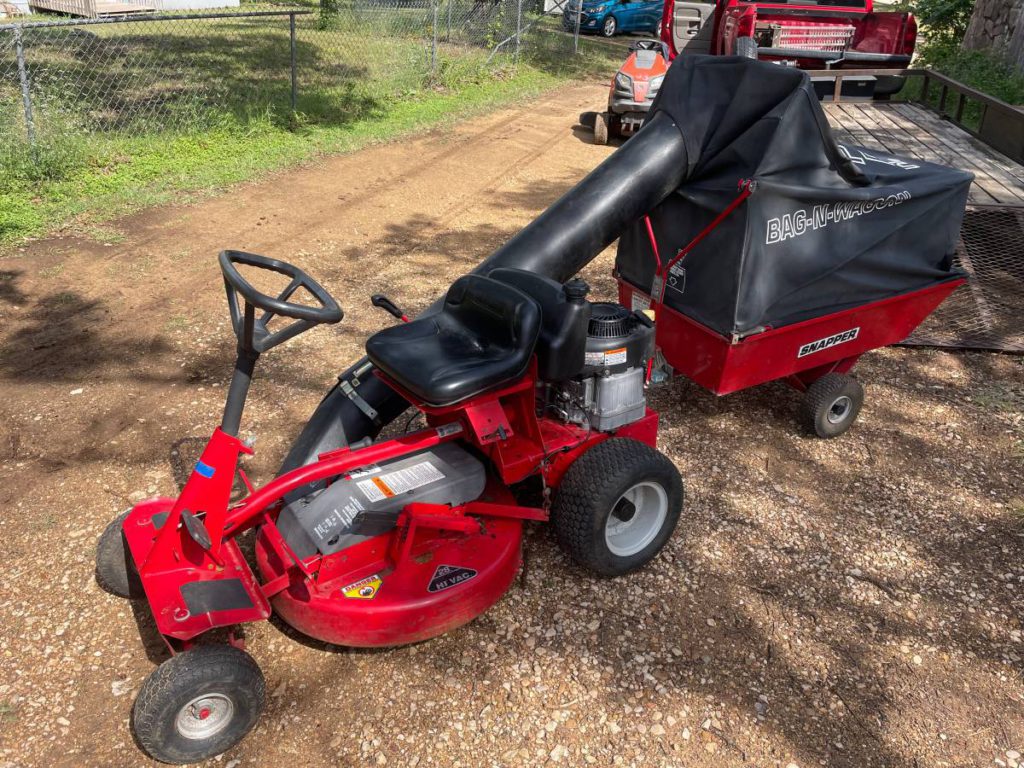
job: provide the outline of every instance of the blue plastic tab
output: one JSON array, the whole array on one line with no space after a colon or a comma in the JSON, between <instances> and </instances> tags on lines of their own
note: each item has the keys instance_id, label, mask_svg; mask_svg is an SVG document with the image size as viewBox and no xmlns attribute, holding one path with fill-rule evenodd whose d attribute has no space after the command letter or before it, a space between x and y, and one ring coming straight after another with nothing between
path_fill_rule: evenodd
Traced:
<instances>
[{"instance_id":1,"label":"blue plastic tab","mask_svg":"<svg viewBox=\"0 0 1024 768\"><path fill-rule=\"evenodd\" d=\"M213 477L215 473L215 468L206 464L200 460L197 463L195 467L195 471L202 476L209 479Z\"/></svg>"}]
</instances>

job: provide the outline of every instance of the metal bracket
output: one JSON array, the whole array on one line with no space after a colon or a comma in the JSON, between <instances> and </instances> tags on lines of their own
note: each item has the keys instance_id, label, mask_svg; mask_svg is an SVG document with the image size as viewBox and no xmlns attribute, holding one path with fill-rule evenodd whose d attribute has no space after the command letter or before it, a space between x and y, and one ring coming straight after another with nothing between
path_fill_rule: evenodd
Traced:
<instances>
[{"instance_id":1,"label":"metal bracket","mask_svg":"<svg viewBox=\"0 0 1024 768\"><path fill-rule=\"evenodd\" d=\"M360 396L353 386L347 380L341 379L339 382L341 390L349 400L353 402L360 411L365 415L376 425L380 426L379 415L377 410L370 406L368 402ZM358 382L358 378L354 381Z\"/></svg>"}]
</instances>

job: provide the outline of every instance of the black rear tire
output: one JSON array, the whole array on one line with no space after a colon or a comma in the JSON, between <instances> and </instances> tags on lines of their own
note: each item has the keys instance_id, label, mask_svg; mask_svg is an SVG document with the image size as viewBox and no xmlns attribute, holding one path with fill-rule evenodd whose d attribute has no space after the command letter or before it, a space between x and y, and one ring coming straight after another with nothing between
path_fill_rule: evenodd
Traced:
<instances>
[{"instance_id":1,"label":"black rear tire","mask_svg":"<svg viewBox=\"0 0 1024 768\"><path fill-rule=\"evenodd\" d=\"M265 702L265 680L256 662L244 651L228 645L199 646L172 657L151 673L142 686L132 710L132 728L140 747L157 761L174 764L193 763L218 755L234 746L256 725Z\"/></svg>"},{"instance_id":2,"label":"black rear tire","mask_svg":"<svg viewBox=\"0 0 1024 768\"><path fill-rule=\"evenodd\" d=\"M144 591L133 559L128 549L123 532L123 525L130 511L129 509L110 522L97 541L95 576L98 585L107 592L119 597L130 599L138 599L144 597Z\"/></svg>"},{"instance_id":3,"label":"black rear tire","mask_svg":"<svg viewBox=\"0 0 1024 768\"><path fill-rule=\"evenodd\" d=\"M599 575L609 577L622 575L639 569L657 555L672 535L682 510L684 491L679 471L669 459L650 446L632 439L612 438L588 450L571 465L561 481L553 503L552 518L558 542L574 561ZM646 527L641 529L631 548L615 529L623 530L643 522ZM650 497L651 512L645 512L643 504L633 501Z\"/></svg>"},{"instance_id":4,"label":"black rear tire","mask_svg":"<svg viewBox=\"0 0 1024 768\"><path fill-rule=\"evenodd\" d=\"M828 373L811 384L804 396L801 418L805 428L812 434L825 439L834 438L846 432L857 418L864 401L864 388L853 376L839 373Z\"/></svg>"}]
</instances>

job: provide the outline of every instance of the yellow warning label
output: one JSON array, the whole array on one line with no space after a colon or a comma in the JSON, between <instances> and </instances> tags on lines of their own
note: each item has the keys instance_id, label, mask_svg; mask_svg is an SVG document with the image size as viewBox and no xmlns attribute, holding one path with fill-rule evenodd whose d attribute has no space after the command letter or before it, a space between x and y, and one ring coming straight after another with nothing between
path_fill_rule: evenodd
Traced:
<instances>
[{"instance_id":1,"label":"yellow warning label","mask_svg":"<svg viewBox=\"0 0 1024 768\"><path fill-rule=\"evenodd\" d=\"M394 491L379 477L375 477L371 480L377 488L384 494L384 496L389 498L395 495Z\"/></svg>"},{"instance_id":2,"label":"yellow warning label","mask_svg":"<svg viewBox=\"0 0 1024 768\"><path fill-rule=\"evenodd\" d=\"M342 588L342 592L345 597L350 598L368 600L375 597L382 583L382 579L376 574Z\"/></svg>"}]
</instances>

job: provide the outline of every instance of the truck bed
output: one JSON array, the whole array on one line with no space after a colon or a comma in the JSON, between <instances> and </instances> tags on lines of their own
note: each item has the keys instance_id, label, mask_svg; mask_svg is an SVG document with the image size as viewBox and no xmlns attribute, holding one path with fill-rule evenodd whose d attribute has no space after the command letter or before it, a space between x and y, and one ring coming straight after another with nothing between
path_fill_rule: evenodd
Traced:
<instances>
[{"instance_id":1,"label":"truck bed","mask_svg":"<svg viewBox=\"0 0 1024 768\"><path fill-rule=\"evenodd\" d=\"M915 104L895 102L840 102L823 104L837 140L898 155L918 158L959 168L975 174L975 181L971 188L969 202L975 205L1024 206L1024 167L996 151L952 123Z\"/></svg>"}]
</instances>

